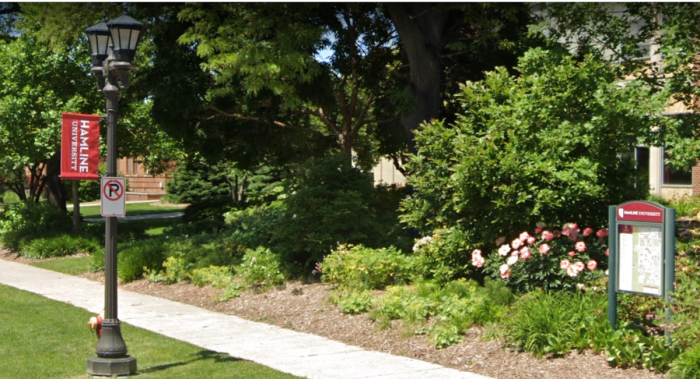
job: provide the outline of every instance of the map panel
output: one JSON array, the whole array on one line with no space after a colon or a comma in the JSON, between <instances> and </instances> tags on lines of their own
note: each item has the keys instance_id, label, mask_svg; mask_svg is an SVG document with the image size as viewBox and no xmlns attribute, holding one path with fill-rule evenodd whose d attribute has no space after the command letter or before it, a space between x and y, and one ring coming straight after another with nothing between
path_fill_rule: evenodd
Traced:
<instances>
[{"instance_id":1,"label":"map panel","mask_svg":"<svg viewBox=\"0 0 700 379\"><path fill-rule=\"evenodd\" d=\"M619 225L619 263L618 290L658 296L662 295L663 246L662 227Z\"/></svg>"}]
</instances>

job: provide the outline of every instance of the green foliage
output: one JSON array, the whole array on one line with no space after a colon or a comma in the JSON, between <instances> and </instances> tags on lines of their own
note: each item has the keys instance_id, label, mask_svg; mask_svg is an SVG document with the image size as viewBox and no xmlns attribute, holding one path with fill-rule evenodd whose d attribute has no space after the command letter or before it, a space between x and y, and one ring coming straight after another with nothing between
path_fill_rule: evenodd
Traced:
<instances>
[{"instance_id":1,"label":"green foliage","mask_svg":"<svg viewBox=\"0 0 700 379\"><path fill-rule=\"evenodd\" d=\"M578 333L588 333L589 321L598 319L603 320L602 311L605 305L605 297L598 295L591 296L587 295L564 293L553 293L533 292L514 304L511 310L513 316L503 320L506 333L506 340L514 346L525 351L533 353L536 357L541 357L545 354L564 354L573 348L584 348L587 346L575 346L574 341Z\"/></svg>"},{"instance_id":2,"label":"green foliage","mask_svg":"<svg viewBox=\"0 0 700 379\"><path fill-rule=\"evenodd\" d=\"M165 272L165 280L169 283L174 283L183 281L188 278L188 265L183 258L179 258L174 256L168 256L163 265Z\"/></svg>"},{"instance_id":3,"label":"green foliage","mask_svg":"<svg viewBox=\"0 0 700 379\"><path fill-rule=\"evenodd\" d=\"M445 229L437 229L430 235L422 238L414 244L413 251L417 254L418 260L418 272L443 284L459 278L476 277L478 274L470 263L469 251L475 246L470 245L471 235L458 228L447 228Z\"/></svg>"},{"instance_id":4,"label":"green foliage","mask_svg":"<svg viewBox=\"0 0 700 379\"><path fill-rule=\"evenodd\" d=\"M234 276L229 267L214 266L210 266L205 268L200 268L192 270L190 276L193 284L199 286L210 285L215 288L225 288L232 283Z\"/></svg>"},{"instance_id":5,"label":"green foliage","mask_svg":"<svg viewBox=\"0 0 700 379\"><path fill-rule=\"evenodd\" d=\"M366 290L381 289L389 285L408 284L415 273L415 259L400 252L393 248L374 249L365 247L361 245L356 246L348 245L341 245L328 256L319 265L322 276L322 280L344 289Z\"/></svg>"},{"instance_id":6,"label":"green foliage","mask_svg":"<svg viewBox=\"0 0 700 379\"><path fill-rule=\"evenodd\" d=\"M683 348L689 348L695 345L700 338L700 324L697 320L700 316L700 264L700 240L694 239L687 243L677 243L675 287L671 295L671 303L666 305L674 310L669 324L666 320L665 306L658 306L653 315L659 327L657 332L669 331L673 342Z\"/></svg>"},{"instance_id":7,"label":"green foliage","mask_svg":"<svg viewBox=\"0 0 700 379\"><path fill-rule=\"evenodd\" d=\"M668 373L668 377L672 379L700 379L700 344L696 344L679 355L671 364Z\"/></svg>"},{"instance_id":8,"label":"green foliage","mask_svg":"<svg viewBox=\"0 0 700 379\"><path fill-rule=\"evenodd\" d=\"M237 274L242 277L246 285L254 286L260 288L267 288L284 284L286 279L282 272L281 259L279 255L272 252L266 248L260 247L253 250L248 250L242 258L242 262L236 269Z\"/></svg>"},{"instance_id":9,"label":"green foliage","mask_svg":"<svg viewBox=\"0 0 700 379\"><path fill-rule=\"evenodd\" d=\"M25 242L47 234L55 234L70 231L72 227L72 219L71 215L45 202L37 203L30 201L22 201L6 207L4 211L0 213L0 244L10 249L17 250L24 239Z\"/></svg>"},{"instance_id":10,"label":"green foliage","mask_svg":"<svg viewBox=\"0 0 700 379\"><path fill-rule=\"evenodd\" d=\"M498 320L505 314L507 305L513 301L513 296L501 283L487 280L483 288L474 283L462 279L447 283L444 287L430 281L423 282L410 286L394 286L388 287L386 293L377 301L373 316L382 319L403 319L413 333L423 334L427 333L438 348L446 347L461 341L466 330L474 324L481 325ZM435 320L432 324L427 322L431 317Z\"/></svg>"},{"instance_id":11,"label":"green foliage","mask_svg":"<svg viewBox=\"0 0 700 379\"><path fill-rule=\"evenodd\" d=\"M691 217L696 218L700 212L700 197L696 196L684 196L672 200L668 206L675 209L677 217Z\"/></svg>"},{"instance_id":12,"label":"green foliage","mask_svg":"<svg viewBox=\"0 0 700 379\"><path fill-rule=\"evenodd\" d=\"M161 271L165 259L166 247L160 239L152 238L145 240L119 246L118 261L118 276L124 283L142 278L146 271Z\"/></svg>"},{"instance_id":13,"label":"green foliage","mask_svg":"<svg viewBox=\"0 0 700 379\"><path fill-rule=\"evenodd\" d=\"M506 342L519 349L530 352L539 357L547 354L562 355L573 349L581 350L590 348L596 351L605 351L608 361L611 365L624 367L635 366L664 371L677 355L679 350L666 346L663 337L656 335L646 335L639 329L625 322L619 322L617 330L612 330L605 312L607 297L601 294L591 293L576 293L535 291L526 295L513 305L510 312L511 316L503 319L504 338Z\"/></svg>"},{"instance_id":14,"label":"green foliage","mask_svg":"<svg viewBox=\"0 0 700 379\"><path fill-rule=\"evenodd\" d=\"M225 214L225 220L231 232L229 239L246 249L253 249L259 246L269 246L271 243L273 232L277 226L278 221L284 209L284 203L280 199L269 203L238 210L235 209Z\"/></svg>"},{"instance_id":15,"label":"green foliage","mask_svg":"<svg viewBox=\"0 0 700 379\"><path fill-rule=\"evenodd\" d=\"M695 37L700 31L695 21L700 15L700 6L696 3L637 3L615 4L587 3L565 4L546 4L540 31L557 46L563 42L566 47L580 56L591 54L601 61L607 61L613 66L619 79L638 78L652 87L673 94L672 103L681 102L689 109L696 109L695 101L700 91L694 83L700 78L700 73L696 68L697 56L691 52L698 51L698 41ZM658 129L660 138L665 139L665 146L673 146L665 161L675 168L691 168L700 154L700 141L697 137L698 113L693 111L687 114L670 117L665 126ZM659 75L657 71L649 69L648 59L640 59L654 53L648 49L656 49L663 57L663 71L668 75ZM661 14L665 22L657 22ZM649 145L659 146L664 144L655 142Z\"/></svg>"},{"instance_id":16,"label":"green foliage","mask_svg":"<svg viewBox=\"0 0 700 379\"><path fill-rule=\"evenodd\" d=\"M335 291L331 299L331 303L338 305L343 313L350 314L361 314L369 311L375 299L371 292L371 291L348 290L344 291Z\"/></svg>"},{"instance_id":17,"label":"green foliage","mask_svg":"<svg viewBox=\"0 0 700 379\"><path fill-rule=\"evenodd\" d=\"M509 287L519 293L529 292L537 289L552 290L576 290L604 277L608 260L606 256L608 229L595 230L591 228L584 228L583 233L577 224L565 224L561 230L545 231L543 227L538 227L532 235L525 231L513 239L500 238L498 248L491 252L485 263L484 268L494 279L503 278Z\"/></svg>"},{"instance_id":18,"label":"green foliage","mask_svg":"<svg viewBox=\"0 0 700 379\"><path fill-rule=\"evenodd\" d=\"M86 253L90 254L101 248L95 240L79 236L75 236L68 234L61 234L48 237L42 237L31 240L21 246L20 251L21 255L31 258L40 258L59 257L71 255L79 253Z\"/></svg>"},{"instance_id":19,"label":"green foliage","mask_svg":"<svg viewBox=\"0 0 700 379\"><path fill-rule=\"evenodd\" d=\"M89 59L87 43L69 45L54 49L38 41L33 30L27 30L11 41L0 43L0 104L0 177L9 177L12 188L24 199L24 183L29 184L29 200L38 201L41 194L40 187L54 191L54 186L43 187L47 180L55 180L58 184L60 133L61 112L92 113L97 104L97 98L84 97L93 92L94 85L91 79L85 75L85 68ZM59 201L64 197L56 196Z\"/></svg>"},{"instance_id":20,"label":"green foliage","mask_svg":"<svg viewBox=\"0 0 700 379\"><path fill-rule=\"evenodd\" d=\"M382 213L388 210L379 206L378 200L371 176L352 166L350 161L339 155L333 155L318 159L310 159L305 164L295 167L285 179L285 188L284 209L277 224L272 228L272 247L284 256L285 260L306 263L318 262L339 244L362 244L369 247L388 246L387 242L393 243L399 239L402 231L396 229L397 219Z\"/></svg>"},{"instance_id":21,"label":"green foliage","mask_svg":"<svg viewBox=\"0 0 700 379\"><path fill-rule=\"evenodd\" d=\"M667 370L670 364L679 354L678 346L668 346L665 342L664 337L656 335L647 335L626 323L619 323L618 328L616 331L608 330L606 334L602 333L594 337L600 345L604 347L608 362L612 365L624 367L635 366L641 367L652 370L663 371ZM604 342L601 341L601 337L605 337Z\"/></svg>"},{"instance_id":22,"label":"green foliage","mask_svg":"<svg viewBox=\"0 0 700 379\"><path fill-rule=\"evenodd\" d=\"M530 49L520 60L517 69L522 75L515 78L502 68L486 74L485 81L465 84L455 99L463 108L454 124L448 127L438 120L426 125L416 133L417 153L411 158L409 182L415 187L415 194L404 203L403 221L425 233L441 228L456 228L472 235L470 242L485 244L539 222L558 226L575 219L586 225L603 225L607 220L607 206L646 196L647 188L638 180L633 158L626 154L656 126L672 122L660 116L668 96L663 93L654 94L640 82L632 82L621 89L611 66L589 57L577 62L569 56L539 49Z\"/></svg>"}]
</instances>

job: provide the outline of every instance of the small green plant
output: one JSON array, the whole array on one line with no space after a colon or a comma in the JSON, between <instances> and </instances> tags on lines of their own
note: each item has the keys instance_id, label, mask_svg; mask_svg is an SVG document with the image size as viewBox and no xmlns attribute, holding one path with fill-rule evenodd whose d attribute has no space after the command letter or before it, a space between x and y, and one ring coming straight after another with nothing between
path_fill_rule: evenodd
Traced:
<instances>
[{"instance_id":1,"label":"small green plant","mask_svg":"<svg viewBox=\"0 0 700 379\"><path fill-rule=\"evenodd\" d=\"M486 287L479 286L475 283L460 279L441 286L435 281L422 281L412 286L390 286L382 297L378 299L372 312L372 317L381 320L403 319L412 333L421 334L428 334L436 347L443 348L462 341L465 331L473 325L482 325L499 320L506 311L506 307L512 300L512 293L501 283L487 280ZM427 323L432 317L433 323ZM489 295L496 295L492 299Z\"/></svg>"},{"instance_id":2,"label":"small green plant","mask_svg":"<svg viewBox=\"0 0 700 379\"><path fill-rule=\"evenodd\" d=\"M215 288L225 288L231 284L234 278L234 277L229 267L212 266L204 268L193 269L190 276L192 283L198 286L210 285Z\"/></svg>"},{"instance_id":3,"label":"small green plant","mask_svg":"<svg viewBox=\"0 0 700 379\"><path fill-rule=\"evenodd\" d=\"M415 259L400 252L396 248L374 249L365 247L361 245L356 246L348 245L340 245L337 249L327 256L319 266L324 282L330 283L342 288L349 288L363 290L382 289L388 285L407 284L414 274Z\"/></svg>"},{"instance_id":4,"label":"small green plant","mask_svg":"<svg viewBox=\"0 0 700 379\"><path fill-rule=\"evenodd\" d=\"M700 379L700 344L696 344L696 345L686 350L675 359L670 365L670 369L668 373L669 378L674 379Z\"/></svg>"},{"instance_id":5,"label":"small green plant","mask_svg":"<svg viewBox=\"0 0 700 379\"><path fill-rule=\"evenodd\" d=\"M184 259L173 256L169 256L165 261L163 265L165 272L166 281L169 283L174 283L183 281L189 278L188 273L188 264Z\"/></svg>"},{"instance_id":6,"label":"small green plant","mask_svg":"<svg viewBox=\"0 0 700 379\"><path fill-rule=\"evenodd\" d=\"M511 311L512 317L504 318L504 328L506 332L506 341L517 348L531 353L540 358L545 354L563 354L575 347L576 335L581 332L585 320L599 314L599 310L605 307L605 298L599 295L594 298L585 298L592 295L573 294L563 292L555 293L547 293L536 291L528 294L514 305Z\"/></svg>"},{"instance_id":7,"label":"small green plant","mask_svg":"<svg viewBox=\"0 0 700 379\"><path fill-rule=\"evenodd\" d=\"M331 303L338 305L343 313L350 314L360 314L369 311L375 298L370 291L346 290L348 291L336 291L331 299Z\"/></svg>"},{"instance_id":8,"label":"small green plant","mask_svg":"<svg viewBox=\"0 0 700 379\"><path fill-rule=\"evenodd\" d=\"M219 302L224 302L232 298L239 297L245 289L245 284L241 281L233 281L226 286L223 291L216 300Z\"/></svg>"},{"instance_id":9,"label":"small green plant","mask_svg":"<svg viewBox=\"0 0 700 379\"><path fill-rule=\"evenodd\" d=\"M158 283L165 282L167 277L166 276L163 270L155 270L149 269L146 267L144 267L144 278L150 282L154 283Z\"/></svg>"},{"instance_id":10,"label":"small green plant","mask_svg":"<svg viewBox=\"0 0 700 379\"><path fill-rule=\"evenodd\" d=\"M263 247L259 247L253 250L248 250L243 257L242 262L238 267L236 271L238 275L242 278L245 284L261 288L268 288L273 286L282 285L287 281L281 271L281 259L279 255L272 252L268 249Z\"/></svg>"},{"instance_id":11,"label":"small green plant","mask_svg":"<svg viewBox=\"0 0 700 379\"><path fill-rule=\"evenodd\" d=\"M455 279L464 278L473 278L478 275L475 268L471 265L469 253L472 247L468 241L473 239L471 235L458 228L442 228L434 230L432 234L424 237L414 243L413 250L418 258L418 271L427 277L435 280L443 284Z\"/></svg>"},{"instance_id":12,"label":"small green plant","mask_svg":"<svg viewBox=\"0 0 700 379\"><path fill-rule=\"evenodd\" d=\"M673 199L668 206L672 208L676 209L676 217L696 217L700 211L700 197L696 196L681 196L683 197Z\"/></svg>"}]
</instances>

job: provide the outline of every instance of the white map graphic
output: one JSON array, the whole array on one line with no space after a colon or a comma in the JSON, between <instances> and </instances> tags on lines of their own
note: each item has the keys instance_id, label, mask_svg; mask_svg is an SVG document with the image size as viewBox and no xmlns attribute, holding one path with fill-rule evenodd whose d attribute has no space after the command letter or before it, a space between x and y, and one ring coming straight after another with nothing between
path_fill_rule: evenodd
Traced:
<instances>
[{"instance_id":1,"label":"white map graphic","mask_svg":"<svg viewBox=\"0 0 700 379\"><path fill-rule=\"evenodd\" d=\"M637 244L633 247L637 257L637 273L638 275L637 282L643 286L644 292L659 294L661 286L662 254L662 246L661 229L652 227L639 227Z\"/></svg>"},{"instance_id":2,"label":"white map graphic","mask_svg":"<svg viewBox=\"0 0 700 379\"><path fill-rule=\"evenodd\" d=\"M633 226L628 231L619 233L619 267L618 286L619 290L661 296L663 261L663 248L662 229L658 227Z\"/></svg>"}]
</instances>

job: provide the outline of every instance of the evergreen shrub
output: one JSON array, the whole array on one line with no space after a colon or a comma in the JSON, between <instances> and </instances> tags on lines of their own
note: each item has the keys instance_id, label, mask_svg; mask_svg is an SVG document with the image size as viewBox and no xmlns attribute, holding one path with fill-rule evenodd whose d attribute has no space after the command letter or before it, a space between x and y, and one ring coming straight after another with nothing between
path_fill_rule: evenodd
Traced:
<instances>
[{"instance_id":1,"label":"evergreen shrub","mask_svg":"<svg viewBox=\"0 0 700 379\"><path fill-rule=\"evenodd\" d=\"M72 231L72 218L70 214L60 210L54 206L46 202L22 201L6 207L4 211L0 213L0 244L13 250L17 250L21 243L25 243L33 239L52 234L66 233Z\"/></svg>"}]
</instances>

